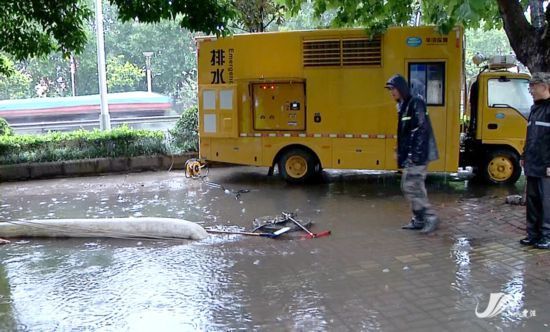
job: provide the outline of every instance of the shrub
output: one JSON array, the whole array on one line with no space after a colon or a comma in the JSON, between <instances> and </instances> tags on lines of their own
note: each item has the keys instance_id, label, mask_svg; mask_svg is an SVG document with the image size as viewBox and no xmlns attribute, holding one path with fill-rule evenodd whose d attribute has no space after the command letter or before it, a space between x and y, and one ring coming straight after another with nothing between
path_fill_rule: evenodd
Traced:
<instances>
[{"instance_id":1,"label":"shrub","mask_svg":"<svg viewBox=\"0 0 550 332\"><path fill-rule=\"evenodd\" d=\"M182 114L180 118L177 122L174 128L169 131L171 137L170 142L177 152L198 151L199 144L198 127L198 110L196 106L187 109Z\"/></svg>"},{"instance_id":2,"label":"shrub","mask_svg":"<svg viewBox=\"0 0 550 332\"><path fill-rule=\"evenodd\" d=\"M166 154L166 147L164 141L164 133L160 131L136 130L124 125L109 131L101 131L97 129L91 131L81 130L65 133L56 132L40 135L26 135L0 136L0 164L13 164L29 162L43 162L86 159L106 157L131 157L145 155Z\"/></svg>"},{"instance_id":3,"label":"shrub","mask_svg":"<svg viewBox=\"0 0 550 332\"><path fill-rule=\"evenodd\" d=\"M0 118L0 136L9 136L13 135L13 133L12 128L11 128L6 120L2 118Z\"/></svg>"}]
</instances>

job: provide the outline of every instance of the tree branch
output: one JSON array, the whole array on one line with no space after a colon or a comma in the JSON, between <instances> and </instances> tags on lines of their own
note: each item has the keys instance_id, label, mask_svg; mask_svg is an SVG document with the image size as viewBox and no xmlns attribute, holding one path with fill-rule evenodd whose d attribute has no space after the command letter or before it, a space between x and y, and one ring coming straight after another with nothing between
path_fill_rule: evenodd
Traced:
<instances>
[{"instance_id":1,"label":"tree branch","mask_svg":"<svg viewBox=\"0 0 550 332\"><path fill-rule=\"evenodd\" d=\"M264 30L267 29L268 26L276 19L276 15L273 15L273 17L270 21L265 24L264 25Z\"/></svg>"},{"instance_id":2,"label":"tree branch","mask_svg":"<svg viewBox=\"0 0 550 332\"><path fill-rule=\"evenodd\" d=\"M242 27L237 25L238 24L232 24L231 27L235 29L238 29L246 33L250 33L250 31Z\"/></svg>"},{"instance_id":3,"label":"tree branch","mask_svg":"<svg viewBox=\"0 0 550 332\"><path fill-rule=\"evenodd\" d=\"M530 60L533 54L537 52L538 46L537 48L538 42L536 36L536 30L526 19L523 8L518 0L497 0L499 11L503 21L504 29L508 37L511 46L519 60L531 69L533 65ZM526 45L530 45L530 47L526 47Z\"/></svg>"}]
</instances>

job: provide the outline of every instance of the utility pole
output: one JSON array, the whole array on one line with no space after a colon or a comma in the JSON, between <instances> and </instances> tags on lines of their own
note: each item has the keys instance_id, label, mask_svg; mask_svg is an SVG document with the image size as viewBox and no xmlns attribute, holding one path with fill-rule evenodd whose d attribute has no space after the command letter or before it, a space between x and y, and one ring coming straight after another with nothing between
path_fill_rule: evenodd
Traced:
<instances>
[{"instance_id":1,"label":"utility pole","mask_svg":"<svg viewBox=\"0 0 550 332\"><path fill-rule=\"evenodd\" d=\"M76 96L76 89L75 80L76 66L75 59L72 53L71 52L70 59L70 65L71 81L72 95L73 97Z\"/></svg>"},{"instance_id":2,"label":"utility pole","mask_svg":"<svg viewBox=\"0 0 550 332\"><path fill-rule=\"evenodd\" d=\"M104 35L103 26L102 0L96 0L96 24L97 46L98 68L99 85L101 114L100 115L100 130L111 130L111 125L107 97L106 73L105 62Z\"/></svg>"},{"instance_id":3,"label":"utility pole","mask_svg":"<svg viewBox=\"0 0 550 332\"><path fill-rule=\"evenodd\" d=\"M146 68L147 82L148 92L152 92L151 67L151 57L154 53L149 51L147 52L143 52L144 57L145 55L146 61Z\"/></svg>"}]
</instances>

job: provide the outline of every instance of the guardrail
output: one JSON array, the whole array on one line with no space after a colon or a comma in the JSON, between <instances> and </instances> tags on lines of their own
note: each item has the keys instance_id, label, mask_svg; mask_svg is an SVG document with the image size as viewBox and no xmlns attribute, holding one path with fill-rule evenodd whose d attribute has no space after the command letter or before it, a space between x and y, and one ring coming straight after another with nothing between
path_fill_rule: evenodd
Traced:
<instances>
[{"instance_id":1,"label":"guardrail","mask_svg":"<svg viewBox=\"0 0 550 332\"><path fill-rule=\"evenodd\" d=\"M95 120L87 120L65 121L44 122L24 123L20 123L10 124L10 126L17 134L30 133L41 133L51 131L68 131L80 129L91 129L100 127L99 119ZM119 126L123 124L127 124L131 127L135 127L139 124L141 128L147 128L147 125L151 125L151 129L162 130L166 130L170 128L169 126L158 126L158 124L171 124L176 122L181 117L178 115L170 115L166 116L135 117L117 118L111 118L111 126Z\"/></svg>"}]
</instances>

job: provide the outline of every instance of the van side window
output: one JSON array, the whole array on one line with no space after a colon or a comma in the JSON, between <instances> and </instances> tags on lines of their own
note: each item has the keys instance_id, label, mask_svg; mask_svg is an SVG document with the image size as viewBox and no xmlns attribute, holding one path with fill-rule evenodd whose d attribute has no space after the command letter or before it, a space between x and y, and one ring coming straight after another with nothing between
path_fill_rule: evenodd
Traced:
<instances>
[{"instance_id":1,"label":"van side window","mask_svg":"<svg viewBox=\"0 0 550 332\"><path fill-rule=\"evenodd\" d=\"M434 63L430 62L425 62L423 63L409 63L409 86L413 95L420 95L426 102L427 106L443 106L445 102L445 63L441 62Z\"/></svg>"},{"instance_id":2,"label":"van side window","mask_svg":"<svg viewBox=\"0 0 550 332\"><path fill-rule=\"evenodd\" d=\"M533 103L532 98L528 90L529 84L527 79L518 79L496 78L488 80L488 106L493 108L504 107L510 107L515 109L521 113L526 118L528 118L530 112L530 108Z\"/></svg>"}]
</instances>

